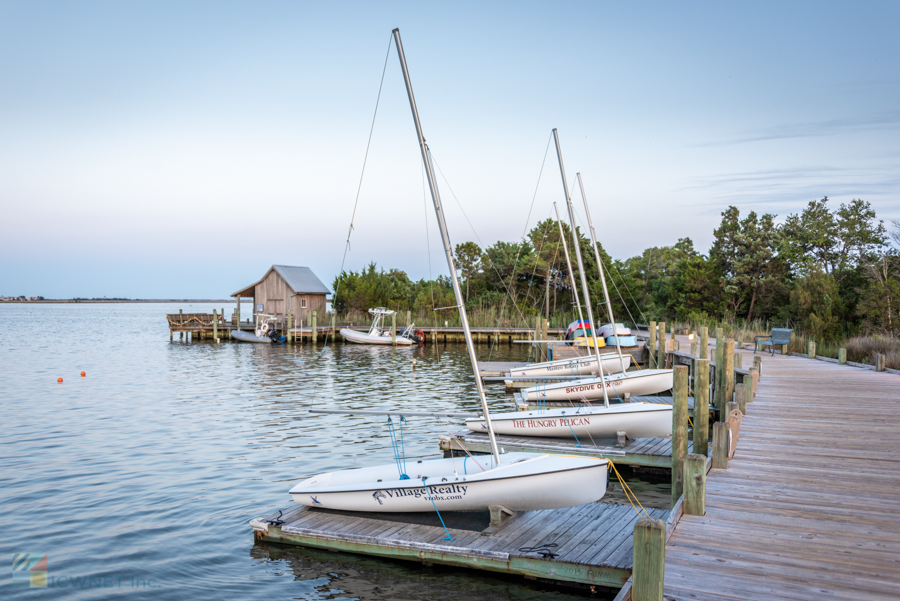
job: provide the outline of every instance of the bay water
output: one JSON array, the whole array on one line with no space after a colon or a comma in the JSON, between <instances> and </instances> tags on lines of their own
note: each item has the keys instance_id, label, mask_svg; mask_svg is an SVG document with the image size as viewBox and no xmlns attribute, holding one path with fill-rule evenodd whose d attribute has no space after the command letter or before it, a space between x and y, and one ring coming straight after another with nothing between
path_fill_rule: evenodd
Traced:
<instances>
[{"instance_id":1,"label":"bay water","mask_svg":"<svg viewBox=\"0 0 900 601\"><path fill-rule=\"evenodd\" d=\"M291 506L288 490L303 477L323 471L393 462L393 454L386 419L380 416L308 414L308 408L478 411L479 405L465 345L455 344L390 348L341 344L269 345L169 339L165 314L208 312L219 305L179 303L119 304L0 304L0 557L48 555L46 589L13 584L11 570L0 576L0 596L5 599L95 599L120 598L175 599L565 599L586 593L543 588L518 578L255 542L248 520ZM407 457L437 457L437 436L461 429L460 421L408 417L404 430ZM530 345L479 345L480 360L527 360ZM632 481L649 504L668 498L665 485ZM513 411L512 397L496 387L487 388L492 408ZM613 484L606 500L617 501Z\"/></svg>"}]
</instances>

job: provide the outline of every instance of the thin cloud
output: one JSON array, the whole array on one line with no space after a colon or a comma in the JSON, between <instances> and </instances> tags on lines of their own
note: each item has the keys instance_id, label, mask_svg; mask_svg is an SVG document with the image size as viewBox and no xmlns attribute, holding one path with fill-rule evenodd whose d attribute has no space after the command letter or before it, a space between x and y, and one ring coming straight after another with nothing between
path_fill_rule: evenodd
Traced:
<instances>
[{"instance_id":1,"label":"thin cloud","mask_svg":"<svg viewBox=\"0 0 900 601\"><path fill-rule=\"evenodd\" d=\"M824 121L781 125L736 135L732 138L695 144L694 147L712 147L741 144L754 142L787 139L828 136L866 131L877 129L892 129L900 126L900 113L892 113L886 115L858 118L835 119Z\"/></svg>"}]
</instances>

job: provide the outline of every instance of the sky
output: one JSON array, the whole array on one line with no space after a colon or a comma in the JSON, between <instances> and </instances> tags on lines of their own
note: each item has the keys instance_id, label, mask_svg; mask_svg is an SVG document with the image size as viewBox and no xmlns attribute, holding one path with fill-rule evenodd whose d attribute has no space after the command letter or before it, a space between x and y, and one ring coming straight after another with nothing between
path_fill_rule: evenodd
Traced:
<instances>
[{"instance_id":1,"label":"sky","mask_svg":"<svg viewBox=\"0 0 900 601\"><path fill-rule=\"evenodd\" d=\"M391 31L399 26L424 133L440 170L439 182L452 243L516 241L566 197L550 135L557 127L569 185L580 171L601 244L620 260L688 236L705 253L726 206L785 216L826 195L836 205L862 197L887 221L900 218L900 10L898 2L463 2L443 3L0 1L0 295L156 298L223 298L260 278L271 264L308 265L329 287L340 268L358 270L370 263L405 270L413 279L448 274L429 197L424 194L421 158ZM362 169L383 71L384 79L364 173ZM583 215L581 195L572 188L574 207ZM349 252L344 253L357 194Z\"/></svg>"}]
</instances>

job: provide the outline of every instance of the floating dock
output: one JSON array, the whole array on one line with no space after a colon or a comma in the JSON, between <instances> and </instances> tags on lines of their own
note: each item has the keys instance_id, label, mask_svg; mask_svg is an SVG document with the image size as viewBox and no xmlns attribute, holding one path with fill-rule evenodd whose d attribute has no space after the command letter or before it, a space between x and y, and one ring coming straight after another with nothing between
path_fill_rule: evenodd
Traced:
<instances>
[{"instance_id":1,"label":"floating dock","mask_svg":"<svg viewBox=\"0 0 900 601\"><path fill-rule=\"evenodd\" d=\"M618 589L627 581L631 573L633 554L633 529L639 515L632 507L601 502L564 509L518 512L493 531L488 512L465 514L443 514L452 541L434 514L367 514L306 508L297 505L271 515L251 521L257 540L421 562L478 569L536 578L557 580ZM662 509L646 509L651 517L667 520L674 514ZM274 526L266 520L284 522Z\"/></svg>"}]
</instances>

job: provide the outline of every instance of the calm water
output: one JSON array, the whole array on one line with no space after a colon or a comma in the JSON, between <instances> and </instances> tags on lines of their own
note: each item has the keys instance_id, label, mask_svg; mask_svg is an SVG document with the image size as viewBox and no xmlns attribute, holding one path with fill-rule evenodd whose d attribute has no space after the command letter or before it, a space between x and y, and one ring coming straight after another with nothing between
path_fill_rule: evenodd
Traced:
<instances>
[{"instance_id":1,"label":"calm water","mask_svg":"<svg viewBox=\"0 0 900 601\"><path fill-rule=\"evenodd\" d=\"M0 450L0 557L21 553L49 554L49 587L45 590L13 587L10 572L3 570L1 596L8 599L100 599L118 597L165 599L509 599L570 598L567 592L540 590L521 581L478 573L254 543L248 520L292 504L286 491L302 477L321 471L393 461L385 418L307 414L307 408L432 408L476 411L479 403L463 345L393 349L339 344L315 347L169 341L165 313L211 311L213 305L114 304L110 305L0 305ZM408 418L407 455L436 456L438 435L461 425L427 418ZM498 346L491 355L494 360L526 360L528 345ZM493 408L513 409L512 398L497 388L488 390ZM645 485L645 499L668 495L664 486ZM487 360L490 348L483 345L478 352Z\"/></svg>"}]
</instances>

